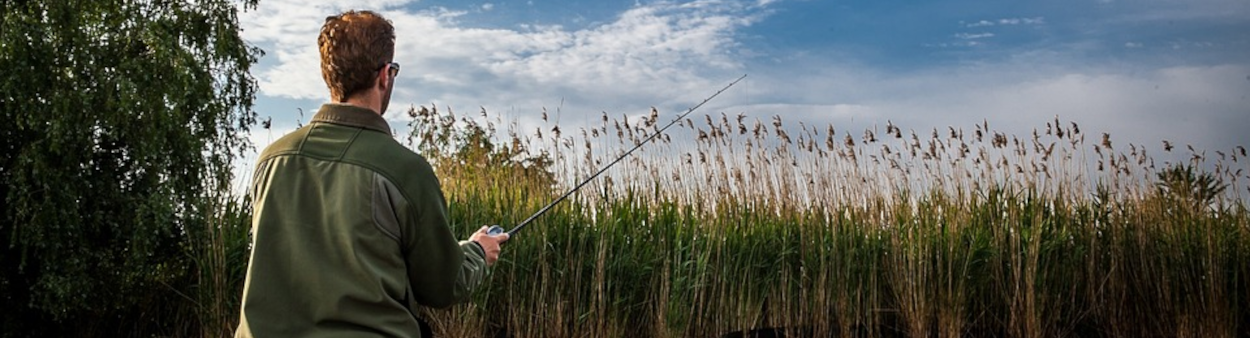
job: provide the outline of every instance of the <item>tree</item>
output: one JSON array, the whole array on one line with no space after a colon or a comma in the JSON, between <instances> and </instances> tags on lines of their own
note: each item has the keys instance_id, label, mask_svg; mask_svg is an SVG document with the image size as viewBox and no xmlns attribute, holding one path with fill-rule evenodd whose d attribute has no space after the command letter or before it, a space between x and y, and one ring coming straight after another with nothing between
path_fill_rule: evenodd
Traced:
<instances>
[{"instance_id":1,"label":"tree","mask_svg":"<svg viewBox=\"0 0 1250 338\"><path fill-rule=\"evenodd\" d=\"M505 144L495 144L496 131L493 123L487 122L486 127L470 117L457 118L450 110L441 113L436 107L429 108L422 106L410 108L407 114L413 119L409 124L412 129L408 136L409 144L430 161L448 190L457 189L456 183L465 180L471 181L486 180L507 183L510 187L536 192L548 192L555 187L555 177L551 167L553 163L549 153L532 154L529 150L529 143L513 133ZM487 114L484 108L481 113L484 119Z\"/></svg>"},{"instance_id":2,"label":"tree","mask_svg":"<svg viewBox=\"0 0 1250 338\"><path fill-rule=\"evenodd\" d=\"M261 52L240 39L236 13L239 7L255 6L257 0L152 0L148 1L0 0L0 117L0 264L0 299L5 314L0 335L28 336L32 331L113 335L108 329L144 336L133 328L170 313L168 301L192 274L191 261L183 250L202 233L213 216L205 201L230 188L232 160L250 146L244 136L256 118L251 108L256 86L248 71Z\"/></svg>"},{"instance_id":3,"label":"tree","mask_svg":"<svg viewBox=\"0 0 1250 338\"><path fill-rule=\"evenodd\" d=\"M1222 182L1215 174L1204 172L1196 172L1194 166L1186 165L1173 165L1156 174L1158 180L1155 185L1159 194L1193 212L1201 211L1215 203L1217 198L1226 190L1228 184Z\"/></svg>"}]
</instances>

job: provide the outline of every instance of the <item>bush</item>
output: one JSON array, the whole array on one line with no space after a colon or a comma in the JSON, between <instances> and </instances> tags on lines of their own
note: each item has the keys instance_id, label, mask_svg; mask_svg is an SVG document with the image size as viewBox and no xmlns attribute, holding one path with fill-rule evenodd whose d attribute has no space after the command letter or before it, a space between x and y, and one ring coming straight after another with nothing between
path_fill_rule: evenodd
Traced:
<instances>
[{"instance_id":1,"label":"bush","mask_svg":"<svg viewBox=\"0 0 1250 338\"><path fill-rule=\"evenodd\" d=\"M230 186L232 160L248 146L243 136L256 117L250 109L256 84L247 72L259 53L239 38L235 2L220 0L195 1L36 1L2 2L0 36L0 115L6 123L0 124L0 239L0 296L5 314L0 331L7 336L131 336L195 330L182 324L196 315L181 304L195 280L199 263L185 252L208 236L204 229L229 228L212 207Z\"/></svg>"}]
</instances>

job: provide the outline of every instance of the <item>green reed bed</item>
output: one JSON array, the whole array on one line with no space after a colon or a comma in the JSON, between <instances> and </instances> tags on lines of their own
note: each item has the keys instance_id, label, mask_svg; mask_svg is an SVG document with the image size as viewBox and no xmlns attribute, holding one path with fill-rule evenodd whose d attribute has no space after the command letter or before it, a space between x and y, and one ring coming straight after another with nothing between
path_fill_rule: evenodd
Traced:
<instances>
[{"instance_id":1,"label":"green reed bed","mask_svg":"<svg viewBox=\"0 0 1250 338\"><path fill-rule=\"evenodd\" d=\"M666 136L525 229L508 243L485 288L469 305L425 312L437 331L453 336L578 337L710 337L757 328L781 327L794 336L945 337L1250 337L1250 218L1238 184L1246 156L1237 149L1212 167L1196 154L1192 163L1156 167L1143 147L1133 146L1129 153L1116 152L1106 134L1098 144L1086 144L1076 125L1051 124L1028 140L1013 138L978 124L968 135L954 127L925 141L890 124L880 136L872 129L857 137L829 129L800 126L801 132L787 131L778 117L769 124L721 115L701 125L686 120L682 130ZM602 124L567 137L554 128L539 136L512 131L500 142L494 134L494 126L423 108L412 111L418 147L433 159L443 181L458 234L495 221L510 227L580 180L655 129L656 116L604 118Z\"/></svg>"}]
</instances>

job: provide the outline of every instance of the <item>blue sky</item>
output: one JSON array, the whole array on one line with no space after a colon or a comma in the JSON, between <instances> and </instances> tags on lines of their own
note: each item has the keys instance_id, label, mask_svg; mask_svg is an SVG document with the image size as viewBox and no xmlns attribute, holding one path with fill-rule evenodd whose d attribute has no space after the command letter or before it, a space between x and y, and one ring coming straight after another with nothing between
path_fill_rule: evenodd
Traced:
<instances>
[{"instance_id":1,"label":"blue sky","mask_svg":"<svg viewBox=\"0 0 1250 338\"><path fill-rule=\"evenodd\" d=\"M315 38L324 17L349 8L378 10L395 23L398 35L396 60L404 66L387 116L400 134L406 130L403 112L409 105L434 105L471 113L483 108L526 126L537 125L541 109L559 110L560 124L575 126L606 112L615 116L647 114L652 106L673 117L740 75L748 74L746 81L703 108L702 113L744 113L765 121L776 114L787 120L834 126L854 134L889 121L922 134L933 128L969 128L985 119L995 129L1026 136L1055 118L1079 123L1086 133L1109 132L1117 142L1138 144L1157 151L1164 139L1202 149L1226 150L1250 141L1250 0L871 1L763 0L741 1L564 1L262 0L258 9L241 14L245 38L267 52L253 72L262 86L256 108L262 118L273 118L273 130L252 133L259 149L308 118L327 97L319 72Z\"/></svg>"}]
</instances>

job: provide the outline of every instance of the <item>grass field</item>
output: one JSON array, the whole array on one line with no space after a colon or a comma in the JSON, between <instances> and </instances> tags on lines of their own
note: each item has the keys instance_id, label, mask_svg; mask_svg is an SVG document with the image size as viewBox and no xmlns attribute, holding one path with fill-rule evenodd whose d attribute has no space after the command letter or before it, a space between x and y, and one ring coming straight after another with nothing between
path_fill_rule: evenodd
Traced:
<instances>
[{"instance_id":1,"label":"grass field","mask_svg":"<svg viewBox=\"0 0 1250 338\"><path fill-rule=\"evenodd\" d=\"M1110 135L1082 131L1076 123L1056 120L1024 138L997 132L985 122L917 133L888 123L884 129L851 134L826 126L788 126L778 117L762 120L744 115L713 114L685 120L520 233L506 245L486 287L469 305L425 312L438 332L457 337L510 335L520 337L713 337L749 329L780 327L792 336L945 337L1250 337L1250 221L1245 202L1245 148L1219 150L1209 157L1190 148L1185 163L1156 163L1142 145L1114 144ZM512 124L497 133L497 124L422 107L413 109L412 145L434 160L449 200L457 233L467 233L483 224L520 221L666 123L657 112L630 119L603 116L601 125L560 132L558 124L525 133ZM1163 155L1182 151L1161 140Z\"/></svg>"}]
</instances>

